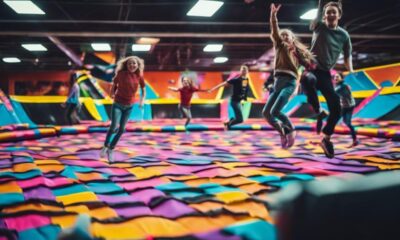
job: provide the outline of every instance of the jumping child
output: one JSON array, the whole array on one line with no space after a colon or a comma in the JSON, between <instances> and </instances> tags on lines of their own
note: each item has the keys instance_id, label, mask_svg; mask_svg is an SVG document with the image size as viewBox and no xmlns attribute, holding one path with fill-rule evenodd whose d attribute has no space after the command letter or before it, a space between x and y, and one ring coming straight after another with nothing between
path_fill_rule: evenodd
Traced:
<instances>
[{"instance_id":1,"label":"jumping child","mask_svg":"<svg viewBox=\"0 0 400 240\"><path fill-rule=\"evenodd\" d=\"M352 124L352 118L353 112L355 105L355 100L352 95L350 86L344 82L344 79L342 74L337 72L334 76L334 80L336 84L335 93L339 96L340 100L341 108L341 115L343 119L343 121L350 130L353 141L353 143L348 147L350 148L358 145L360 143L357 139L356 133L354 128Z\"/></svg>"},{"instance_id":2,"label":"jumping child","mask_svg":"<svg viewBox=\"0 0 400 240\"><path fill-rule=\"evenodd\" d=\"M277 13L282 5L275 6L272 2L270 9L270 16L271 38L275 50L274 89L263 109L263 115L270 125L279 132L281 139L281 146L285 149L293 146L295 139L295 135L294 126L286 115L282 111L283 107L287 104L291 95L295 92L298 78L298 69L300 65L309 65L313 59L311 52L297 39L293 32L288 29L279 29L277 17Z\"/></svg>"},{"instance_id":3,"label":"jumping child","mask_svg":"<svg viewBox=\"0 0 400 240\"><path fill-rule=\"evenodd\" d=\"M182 115L182 116L186 118L185 127L187 127L190 122L192 118L191 110L190 108L191 104L191 100L194 92L205 92L209 90L201 90L195 86L192 79L186 76L182 76L184 77L181 77L181 83L182 87L178 88L170 87L168 87L168 89L176 92L180 92L180 103L178 107L179 110Z\"/></svg>"},{"instance_id":4,"label":"jumping child","mask_svg":"<svg viewBox=\"0 0 400 240\"><path fill-rule=\"evenodd\" d=\"M223 86L229 85L233 85L233 92L231 96L230 104L234 111L235 117L224 123L224 125L228 130L232 126L243 122L243 116L241 102L243 100L247 100L247 96L249 88L249 80L248 73L249 71L247 66L243 65L240 68L240 75L236 77L223 82L211 88L208 92L211 92Z\"/></svg>"},{"instance_id":5,"label":"jumping child","mask_svg":"<svg viewBox=\"0 0 400 240\"><path fill-rule=\"evenodd\" d=\"M142 109L146 93L145 90L145 84L143 76L144 66L143 60L136 56L130 56L121 60L117 63L116 74L113 80L113 84L111 90L111 98L115 99L112 106L111 119L111 123L109 127L103 148L102 148L100 156L103 157L107 154L109 162L113 162L113 151L117 143L125 130L126 124L128 122L135 100L135 94L140 86L141 92L139 107ZM116 132L114 138L111 136Z\"/></svg>"},{"instance_id":6,"label":"jumping child","mask_svg":"<svg viewBox=\"0 0 400 240\"><path fill-rule=\"evenodd\" d=\"M316 68L310 71L316 77L315 81L302 80L302 86L306 89L306 93L310 102L315 108L319 108L319 103L317 90L320 90L327 103L329 111L327 122L322 130L324 136L320 144L326 156L329 158L334 158L334 147L331 141L331 136L334 132L335 127L340 118L341 109L339 98L335 92L330 71L335 65L341 52L343 52L344 58L344 63L348 71L353 72L352 59L351 53L352 49L351 40L348 32L339 26L338 23L343 13L341 2L329 2L322 7L321 0L319 0L317 18L312 21L309 28L313 31L313 35L311 47L311 51L316 57ZM317 132L318 126L322 126L322 120L326 115L324 111L319 111L319 115L317 118Z\"/></svg>"},{"instance_id":7,"label":"jumping child","mask_svg":"<svg viewBox=\"0 0 400 240\"><path fill-rule=\"evenodd\" d=\"M70 85L70 89L69 94L66 101L60 105L63 107L67 107L66 108L65 118L68 125L79 124L80 120L78 116L78 111L80 110L81 104L79 100L80 94L80 88L76 78L75 74L71 74Z\"/></svg>"}]
</instances>

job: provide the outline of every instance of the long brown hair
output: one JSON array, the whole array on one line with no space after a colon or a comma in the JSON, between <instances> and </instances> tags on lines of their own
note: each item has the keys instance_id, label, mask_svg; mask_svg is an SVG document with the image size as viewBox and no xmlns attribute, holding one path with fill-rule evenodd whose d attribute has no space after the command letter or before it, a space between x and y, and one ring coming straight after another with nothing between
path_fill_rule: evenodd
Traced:
<instances>
[{"instance_id":1,"label":"long brown hair","mask_svg":"<svg viewBox=\"0 0 400 240\"><path fill-rule=\"evenodd\" d=\"M138 66L138 68L135 73L139 75L139 76L143 76L144 68L144 60L136 56L131 56L124 58L118 61L117 64L116 71L115 69L116 74L120 72L121 71L127 71L127 63L129 60L133 60L133 61L137 62Z\"/></svg>"},{"instance_id":2,"label":"long brown hair","mask_svg":"<svg viewBox=\"0 0 400 240\"><path fill-rule=\"evenodd\" d=\"M286 29L286 28L280 30L280 35L282 32L286 32L293 37L293 45L294 45L296 49L296 53L297 53L299 58L299 62L303 65L308 65L312 63L315 58L313 54L311 52L306 45L301 42L290 29Z\"/></svg>"}]
</instances>

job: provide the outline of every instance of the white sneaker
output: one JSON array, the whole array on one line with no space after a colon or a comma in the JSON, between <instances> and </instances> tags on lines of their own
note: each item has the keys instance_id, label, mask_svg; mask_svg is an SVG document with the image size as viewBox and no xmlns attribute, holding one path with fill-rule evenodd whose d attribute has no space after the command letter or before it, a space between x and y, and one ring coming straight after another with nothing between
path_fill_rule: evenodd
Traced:
<instances>
[{"instance_id":1,"label":"white sneaker","mask_svg":"<svg viewBox=\"0 0 400 240\"><path fill-rule=\"evenodd\" d=\"M103 158L105 157L107 152L108 152L108 148L104 146L103 146L100 153L100 157Z\"/></svg>"},{"instance_id":2,"label":"white sneaker","mask_svg":"<svg viewBox=\"0 0 400 240\"><path fill-rule=\"evenodd\" d=\"M113 150L112 149L108 149L107 154L108 160L109 162L113 162L114 158L113 160Z\"/></svg>"},{"instance_id":3,"label":"white sneaker","mask_svg":"<svg viewBox=\"0 0 400 240\"><path fill-rule=\"evenodd\" d=\"M285 147L289 148L293 146L295 141L296 133L296 131L292 131L291 133L286 134L287 144L287 146Z\"/></svg>"},{"instance_id":4,"label":"white sneaker","mask_svg":"<svg viewBox=\"0 0 400 240\"><path fill-rule=\"evenodd\" d=\"M281 141L281 145L282 149L287 149L287 140L286 135L280 135Z\"/></svg>"}]
</instances>

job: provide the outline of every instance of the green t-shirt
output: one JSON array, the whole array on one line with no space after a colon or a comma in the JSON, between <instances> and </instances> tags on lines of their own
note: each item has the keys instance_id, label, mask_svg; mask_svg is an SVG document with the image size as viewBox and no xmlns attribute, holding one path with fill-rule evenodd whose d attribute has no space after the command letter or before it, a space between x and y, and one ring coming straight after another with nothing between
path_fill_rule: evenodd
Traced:
<instances>
[{"instance_id":1,"label":"green t-shirt","mask_svg":"<svg viewBox=\"0 0 400 240\"><path fill-rule=\"evenodd\" d=\"M311 45L311 49L312 53L316 55L317 64L319 69L326 70L332 69L335 65L339 57L340 53L343 53L345 59L351 56L352 49L351 40L348 32L339 26L335 29L331 29L326 26L323 22L319 22L313 32L313 36Z\"/></svg>"}]
</instances>

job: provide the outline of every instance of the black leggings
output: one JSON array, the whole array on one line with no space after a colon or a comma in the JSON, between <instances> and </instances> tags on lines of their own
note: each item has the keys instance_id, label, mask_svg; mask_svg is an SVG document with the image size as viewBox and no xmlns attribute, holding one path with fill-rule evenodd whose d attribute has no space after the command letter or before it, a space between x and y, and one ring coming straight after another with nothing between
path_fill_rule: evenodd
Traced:
<instances>
[{"instance_id":1,"label":"black leggings","mask_svg":"<svg viewBox=\"0 0 400 240\"><path fill-rule=\"evenodd\" d=\"M334 131L335 127L339 120L341 115L341 109L339 96L335 92L332 81L330 71L316 69L304 77L303 77L301 81L302 87L305 92L307 96L308 101L316 112L316 113L320 113L320 106L317 93L317 90L320 90L322 94L325 98L328 106L329 113L326 125L322 130L323 133L327 135L332 135Z\"/></svg>"}]
</instances>

